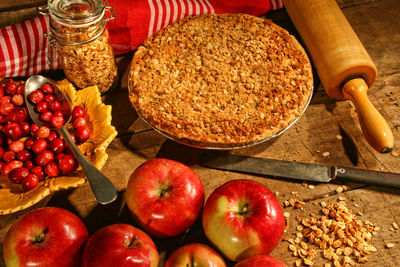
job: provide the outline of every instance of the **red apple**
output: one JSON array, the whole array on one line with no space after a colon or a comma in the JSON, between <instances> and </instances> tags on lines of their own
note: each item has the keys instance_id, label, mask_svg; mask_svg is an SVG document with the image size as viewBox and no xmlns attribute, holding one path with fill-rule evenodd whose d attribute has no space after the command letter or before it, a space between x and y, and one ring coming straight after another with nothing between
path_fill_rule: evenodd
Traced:
<instances>
[{"instance_id":1,"label":"red apple","mask_svg":"<svg viewBox=\"0 0 400 267\"><path fill-rule=\"evenodd\" d=\"M170 237L178 235L184 232L195 222L199 215L204 202L204 190L202 182L197 174L189 167L179 162L170 159L156 158L148 161L139 166L131 175L127 185L126 194L127 205L131 213L134 220L148 233L157 237Z\"/></svg>"},{"instance_id":2,"label":"red apple","mask_svg":"<svg viewBox=\"0 0 400 267\"><path fill-rule=\"evenodd\" d=\"M113 224L104 227L95 232L89 239L84 248L82 256L81 267L108 267L112 266L139 267L157 267L159 260L159 255L155 245L151 238L145 233L139 229L127 224Z\"/></svg>"},{"instance_id":3,"label":"red apple","mask_svg":"<svg viewBox=\"0 0 400 267\"><path fill-rule=\"evenodd\" d=\"M255 267L259 266L266 267L286 267L286 265L279 260L271 256L265 255L258 255L251 257L237 263L234 267Z\"/></svg>"},{"instance_id":4,"label":"red apple","mask_svg":"<svg viewBox=\"0 0 400 267\"><path fill-rule=\"evenodd\" d=\"M203 210L203 228L206 236L226 257L233 261L239 261L252 256L262 254L269 254L279 243L283 235L285 223L282 209L279 202L274 195L267 187L260 183L252 180L239 179L230 181L224 184L213 191L207 200Z\"/></svg>"},{"instance_id":5,"label":"red apple","mask_svg":"<svg viewBox=\"0 0 400 267\"><path fill-rule=\"evenodd\" d=\"M73 267L78 266L81 258L81 254L84 243L88 238L88 233L85 225L79 217L64 209L53 207L47 207L34 210L26 214L17 220L7 233L3 243L3 255L6 266L46 266L50 267L57 266L63 266Z\"/></svg>"},{"instance_id":6,"label":"red apple","mask_svg":"<svg viewBox=\"0 0 400 267\"><path fill-rule=\"evenodd\" d=\"M206 245L198 243L194 243L179 248L172 253L168 258L163 267L185 267L189 266L206 267L226 267L224 260L217 252L210 247Z\"/></svg>"}]
</instances>

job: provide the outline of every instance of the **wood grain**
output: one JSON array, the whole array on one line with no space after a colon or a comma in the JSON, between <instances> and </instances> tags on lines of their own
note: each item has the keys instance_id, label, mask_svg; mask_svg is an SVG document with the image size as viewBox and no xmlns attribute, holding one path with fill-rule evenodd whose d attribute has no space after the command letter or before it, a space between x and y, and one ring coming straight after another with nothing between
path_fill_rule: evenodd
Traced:
<instances>
[{"instance_id":1,"label":"wood grain","mask_svg":"<svg viewBox=\"0 0 400 267\"><path fill-rule=\"evenodd\" d=\"M3 240L5 234L15 220L30 210L44 206L59 206L72 211L83 219L91 233L103 226L113 223L122 222L135 225L128 212L124 199L124 190L130 175L135 168L150 158L163 157L174 159L182 162L193 168L203 181L207 197L218 186L229 180L242 178L256 180L268 186L277 196L281 203L290 198L294 198L307 201L301 210L285 206L284 211L290 213L289 224L284 237L292 237L296 232L295 215L308 216L310 212L318 213L320 209L320 202L336 202L341 195L347 199L349 208L355 213L359 211L363 214L359 219L378 223L380 227L377 235L372 238L372 243L378 251L370 255L368 262L360 266L373 267L377 266L390 267L400 266L400 247L399 230L392 230L392 222L400 223L400 195L398 190L393 190L349 184L349 191L339 194L335 191L339 184L314 184L315 188L310 189L302 184L280 179L265 178L202 168L197 163L197 158L203 150L180 145L160 135L140 120L127 99L127 71L131 55L119 60L122 76L121 85L112 94L105 97L104 101L113 106L113 122L119 133L118 138L108 147L109 158L103 170L106 175L112 180L120 191L120 195L115 202L105 206L97 204L87 184L76 189L60 192L44 200L28 210L0 217L0 240ZM379 154L365 141L358 123L357 115L350 101L335 101L326 95L323 87L319 86L316 90L311 104L297 123L282 135L277 138L254 147L232 151L232 153L252 155L261 157L353 167L381 171L400 173L400 158L395 154ZM387 120L394 134L395 142L400 139L400 62L398 57L400 53L400 23L398 19L400 8L397 0L379 0L375 1L359 0L338 1L346 17L378 68L378 77L368 93L372 103ZM207 242L202 232L201 225L198 221L186 234L170 239L155 239L162 261L178 246L192 242ZM292 266L296 259L289 250L287 242L282 241L271 254L285 262L288 266ZM279 24L294 29L284 10L266 14ZM319 257L314 260L314 266L322 266L326 261ZM396 246L388 250L384 245L390 241ZM5 265L0 256L0 267ZM395 151L399 151L398 144L395 143Z\"/></svg>"}]
</instances>

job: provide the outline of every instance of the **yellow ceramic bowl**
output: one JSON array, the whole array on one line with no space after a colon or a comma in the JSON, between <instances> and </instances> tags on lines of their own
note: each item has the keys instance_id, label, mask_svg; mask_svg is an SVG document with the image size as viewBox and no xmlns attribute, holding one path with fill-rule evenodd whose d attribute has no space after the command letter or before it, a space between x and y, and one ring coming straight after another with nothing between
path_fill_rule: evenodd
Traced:
<instances>
[{"instance_id":1,"label":"yellow ceramic bowl","mask_svg":"<svg viewBox=\"0 0 400 267\"><path fill-rule=\"evenodd\" d=\"M91 135L88 141L78 147L93 164L99 169L103 167L108 157L106 150L107 147L117 135L117 131L111 124L111 106L102 103L101 96L96 86L88 87L84 89L77 91L71 83L67 79L57 82L60 89L69 99L74 106L81 106L87 111L87 124L91 131ZM25 192L21 185L12 183L6 176L0 176L0 214L7 214L19 211L27 208L35 204L47 196L57 191L78 187L86 182L86 177L82 170L78 169L77 171L68 176L61 176L53 178L48 178L41 182L31 191Z\"/></svg>"}]
</instances>

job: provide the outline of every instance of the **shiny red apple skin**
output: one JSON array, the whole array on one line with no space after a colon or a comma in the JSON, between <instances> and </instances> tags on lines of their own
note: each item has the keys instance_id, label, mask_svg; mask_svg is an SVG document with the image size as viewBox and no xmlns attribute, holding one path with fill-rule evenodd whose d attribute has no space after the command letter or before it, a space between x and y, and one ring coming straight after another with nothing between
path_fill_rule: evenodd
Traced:
<instances>
[{"instance_id":1,"label":"shiny red apple skin","mask_svg":"<svg viewBox=\"0 0 400 267\"><path fill-rule=\"evenodd\" d=\"M82 256L81 267L108 267L112 266L119 267L157 267L159 260L159 255L156 247L153 241L146 233L139 229L128 224L111 224L100 229L91 235L84 248Z\"/></svg>"},{"instance_id":2,"label":"shiny red apple skin","mask_svg":"<svg viewBox=\"0 0 400 267\"><path fill-rule=\"evenodd\" d=\"M3 243L3 255L5 264L9 267L16 266L35 266L52 267L56 266L63 267L72 267L79 266L83 246L88 237L88 232L85 225L80 218L67 210L55 207L47 207L34 210L24 215L16 221L7 233ZM39 242L41 236L43 239Z\"/></svg>"},{"instance_id":3,"label":"shiny red apple skin","mask_svg":"<svg viewBox=\"0 0 400 267\"><path fill-rule=\"evenodd\" d=\"M255 181L243 179L237 179L228 182L215 189L208 198L204 207L202 220L204 232L208 239L229 259L233 261L239 261L252 256L262 254L269 254L279 243L283 235L285 222L284 221L283 210L275 196L267 187L260 183Z\"/></svg>"},{"instance_id":4,"label":"shiny red apple skin","mask_svg":"<svg viewBox=\"0 0 400 267\"><path fill-rule=\"evenodd\" d=\"M197 243L193 243L181 247L177 249L169 256L164 265L164 267L185 267L189 266L204 267L226 267L225 261L222 256L218 254L215 250L208 246L203 244Z\"/></svg>"},{"instance_id":5,"label":"shiny red apple skin","mask_svg":"<svg viewBox=\"0 0 400 267\"><path fill-rule=\"evenodd\" d=\"M237 263L234 267L287 267L287 265L283 263L279 260L278 259L271 256L265 255L257 255L252 257L251 257Z\"/></svg>"},{"instance_id":6,"label":"shiny red apple skin","mask_svg":"<svg viewBox=\"0 0 400 267\"><path fill-rule=\"evenodd\" d=\"M204 188L202 182L197 174L189 167L179 162L173 160L162 158L156 158L147 161L138 167L131 175L127 185L126 194L127 205L134 220L149 234L156 237L171 237L176 236L182 233L192 226L200 214L204 201Z\"/></svg>"}]
</instances>

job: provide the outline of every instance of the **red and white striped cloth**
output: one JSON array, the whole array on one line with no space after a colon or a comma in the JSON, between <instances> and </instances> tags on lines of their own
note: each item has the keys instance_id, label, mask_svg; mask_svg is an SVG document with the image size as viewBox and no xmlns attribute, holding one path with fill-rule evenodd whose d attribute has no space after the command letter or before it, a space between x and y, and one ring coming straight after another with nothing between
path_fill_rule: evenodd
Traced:
<instances>
[{"instance_id":1,"label":"red and white striped cloth","mask_svg":"<svg viewBox=\"0 0 400 267\"><path fill-rule=\"evenodd\" d=\"M110 42L116 55L123 54L134 50L147 38L167 25L178 19L186 16L207 13L244 13L259 16L273 10L283 7L282 0L171 0L108 0L109 5L115 9L117 18L108 22L107 26L110 36ZM44 34L50 31L49 24L49 16L40 16L21 23L0 28L0 77L16 77L32 75L45 71L62 68L57 57L51 63L47 56L49 44Z\"/></svg>"}]
</instances>

